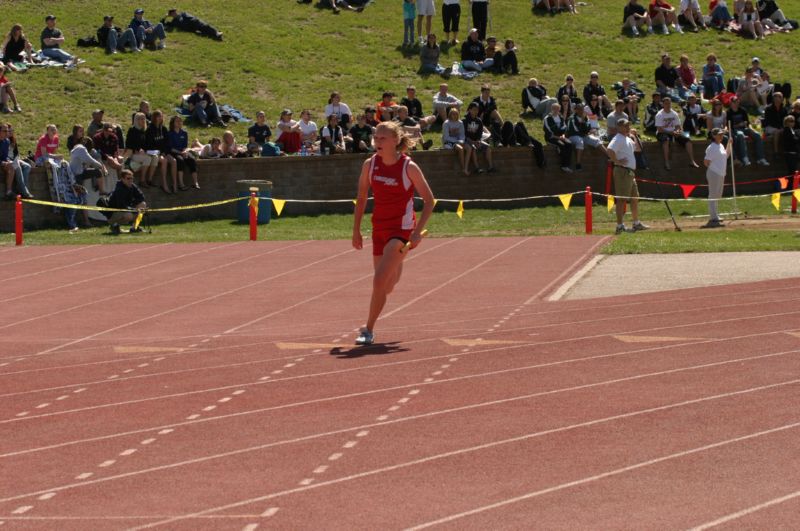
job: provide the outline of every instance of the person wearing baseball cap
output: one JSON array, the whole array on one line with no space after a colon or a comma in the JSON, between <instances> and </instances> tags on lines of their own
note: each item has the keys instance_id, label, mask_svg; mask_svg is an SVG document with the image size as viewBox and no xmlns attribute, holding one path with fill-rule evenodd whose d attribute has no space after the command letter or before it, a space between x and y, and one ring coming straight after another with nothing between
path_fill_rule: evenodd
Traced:
<instances>
[{"instance_id":1,"label":"person wearing baseball cap","mask_svg":"<svg viewBox=\"0 0 800 531\"><path fill-rule=\"evenodd\" d=\"M46 26L43 30L40 37L41 45L41 54L51 60L71 66L77 64L78 59L60 48L61 44L65 42L65 38L60 29L56 28L56 16L48 14L45 18Z\"/></svg>"},{"instance_id":2,"label":"person wearing baseball cap","mask_svg":"<svg viewBox=\"0 0 800 531\"><path fill-rule=\"evenodd\" d=\"M138 7L134 12L134 17L130 22L129 26L134 32L136 39L138 49L142 50L146 44L155 44L157 49L162 49L166 47L165 41L166 37L164 26L162 23L154 25L149 21L144 18L144 9Z\"/></svg>"},{"instance_id":3,"label":"person wearing baseball cap","mask_svg":"<svg viewBox=\"0 0 800 531\"><path fill-rule=\"evenodd\" d=\"M127 47L133 52L139 51L133 29L128 28L123 31L122 28L114 26L114 17L106 14L103 18L103 25L97 31L97 39L101 46L103 46L108 54L116 54L118 50L123 50Z\"/></svg>"},{"instance_id":4,"label":"person wearing baseball cap","mask_svg":"<svg viewBox=\"0 0 800 531\"><path fill-rule=\"evenodd\" d=\"M703 161L706 168L706 177L708 184L708 200L709 221L701 228L713 228L722 227L723 223L719 216L717 207L718 199L722 197L724 182L729 158L731 157L733 146L733 142L728 140L727 147L723 145L723 141L726 131L720 128L713 128L710 133L712 143L707 147Z\"/></svg>"}]
</instances>

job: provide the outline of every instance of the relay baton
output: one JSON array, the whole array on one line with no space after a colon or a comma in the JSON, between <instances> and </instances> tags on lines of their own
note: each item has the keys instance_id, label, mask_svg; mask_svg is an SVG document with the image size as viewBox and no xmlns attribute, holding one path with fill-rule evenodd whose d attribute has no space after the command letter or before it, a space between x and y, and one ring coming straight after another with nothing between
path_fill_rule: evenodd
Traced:
<instances>
[{"instance_id":1,"label":"relay baton","mask_svg":"<svg viewBox=\"0 0 800 531\"><path fill-rule=\"evenodd\" d=\"M410 248L411 244L411 241L409 241L404 244L404 246L400 248L399 252L402 254L406 253ZM427 234L427 229L424 229L420 234L421 237L425 237Z\"/></svg>"}]
</instances>

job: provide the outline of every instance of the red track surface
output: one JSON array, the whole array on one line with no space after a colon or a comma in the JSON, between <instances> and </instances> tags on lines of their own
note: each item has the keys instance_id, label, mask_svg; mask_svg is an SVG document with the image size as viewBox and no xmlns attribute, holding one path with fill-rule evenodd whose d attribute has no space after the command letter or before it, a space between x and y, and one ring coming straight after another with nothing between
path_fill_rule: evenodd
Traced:
<instances>
[{"instance_id":1,"label":"red track surface","mask_svg":"<svg viewBox=\"0 0 800 531\"><path fill-rule=\"evenodd\" d=\"M364 320L371 286L371 256L349 250L346 242L305 242L22 248L0 253L5 282L0 317L0 523L1 529L337 529L445 527L454 529L541 528L687 529L708 524L722 528L797 529L800 523L800 279L581 301L543 302L544 297L590 256L600 239L583 238L431 239L411 254L377 331L378 346L351 348L354 331Z\"/></svg>"}]
</instances>

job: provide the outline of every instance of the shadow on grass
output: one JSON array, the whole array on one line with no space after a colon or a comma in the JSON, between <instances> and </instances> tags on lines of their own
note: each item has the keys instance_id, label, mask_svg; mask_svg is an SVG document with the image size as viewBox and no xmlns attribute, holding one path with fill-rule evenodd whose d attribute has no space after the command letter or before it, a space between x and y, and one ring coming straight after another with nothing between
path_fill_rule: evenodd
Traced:
<instances>
[{"instance_id":1,"label":"shadow on grass","mask_svg":"<svg viewBox=\"0 0 800 531\"><path fill-rule=\"evenodd\" d=\"M377 343L368 346L342 347L336 347L330 350L330 355L337 357L339 359L351 359L360 358L366 356L392 354L400 352L408 352L408 348L401 347L399 342L391 342L387 343Z\"/></svg>"}]
</instances>

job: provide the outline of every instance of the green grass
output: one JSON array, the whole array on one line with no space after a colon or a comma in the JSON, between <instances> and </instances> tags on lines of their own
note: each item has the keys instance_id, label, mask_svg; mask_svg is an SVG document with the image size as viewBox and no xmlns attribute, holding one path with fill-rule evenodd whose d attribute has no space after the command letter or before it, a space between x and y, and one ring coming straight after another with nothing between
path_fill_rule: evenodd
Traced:
<instances>
[{"instance_id":1,"label":"green grass","mask_svg":"<svg viewBox=\"0 0 800 531\"><path fill-rule=\"evenodd\" d=\"M65 138L74 123L88 124L92 108L103 107L107 118L128 126L131 114L143 98L170 114L178 99L199 78L206 78L219 98L253 117L258 109L264 109L273 124L284 107L311 109L319 126L329 93L337 89L353 110L378 101L384 89L403 95L406 84L414 83L425 109L430 110L430 99L442 78L417 75L418 55L402 50L402 9L399 1L375 1L361 14L345 12L335 16L330 10L286 0L277 3L231 0L224 2L184 1L179 6L213 23L226 34L223 43L181 32L170 33L166 51L108 56L100 48L82 49L75 45L76 38L94 34L105 13L115 14L117 25L127 25L135 5L109 1L63 0L57 3L38 0L4 2L3 32L19 21L37 47L45 13L53 12L68 40L64 48L87 60L75 72L49 68L12 76L25 113L10 116L25 146L31 150L47 123L56 122ZM728 75L741 72L755 54L776 80L797 83L797 60L784 51L800 48L800 32L772 36L757 42L714 31L670 36L655 35L633 39L619 33L623 0L595 0L576 15L543 16L532 13L526 0L496 0L491 4L492 33L500 39L513 38L519 47L521 76L482 75L471 81L450 79L451 92L463 99L476 97L481 83L489 82L506 118L517 117L519 93L529 77L537 77L554 94L567 72L575 75L578 86L586 83L590 70L598 70L606 87L628 75L647 91L653 89L653 72L664 50L676 57L686 52L698 68L708 52L715 51ZM157 22L175 2L157 1L142 2L149 20ZM458 59L458 49L445 49L441 58L444 65ZM468 3L464 2L460 39L465 37ZM433 31L441 34L441 15L434 16ZM238 137L245 135L246 125L232 126ZM197 130L190 133L206 140L211 133ZM790 2L784 6L789 16L798 17ZM535 123L531 131L541 137L541 122Z\"/></svg>"}]
</instances>

